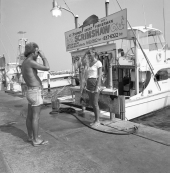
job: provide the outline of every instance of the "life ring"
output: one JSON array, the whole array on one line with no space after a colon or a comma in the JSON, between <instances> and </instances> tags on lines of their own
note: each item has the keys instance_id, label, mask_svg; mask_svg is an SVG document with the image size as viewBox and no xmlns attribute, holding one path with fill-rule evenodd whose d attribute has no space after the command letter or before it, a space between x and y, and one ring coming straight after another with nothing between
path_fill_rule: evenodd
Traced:
<instances>
[{"instance_id":1,"label":"life ring","mask_svg":"<svg viewBox=\"0 0 170 173\"><path fill-rule=\"evenodd\" d=\"M157 53L156 58L158 62L160 62L162 58L162 54L161 53Z\"/></svg>"}]
</instances>

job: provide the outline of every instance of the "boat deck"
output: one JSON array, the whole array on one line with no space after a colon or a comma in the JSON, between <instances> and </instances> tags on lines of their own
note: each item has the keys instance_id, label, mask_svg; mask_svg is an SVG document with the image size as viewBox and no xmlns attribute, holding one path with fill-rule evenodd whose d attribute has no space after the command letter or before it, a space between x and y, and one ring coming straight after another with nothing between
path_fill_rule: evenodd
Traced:
<instances>
[{"instance_id":1,"label":"boat deck","mask_svg":"<svg viewBox=\"0 0 170 173\"><path fill-rule=\"evenodd\" d=\"M92 112L86 111L84 115L80 114L80 109L62 104L61 107L63 111L59 113L53 112L50 104L44 104L41 114L40 123L40 133L44 139L49 140L49 145L46 146L34 147L29 143L27 141L27 133L25 125L25 120L27 109L27 100L18 93L6 93L0 91L0 152L0 172L9 173L55 173L86 173L141 173L146 172L153 173L157 173L161 172L168 173L170 169L170 133L166 131L157 129L139 124L137 124L127 121L123 121L116 119L111 122L106 114L102 113L101 118L102 125L92 129L89 124L93 121L94 117Z\"/></svg>"}]
</instances>

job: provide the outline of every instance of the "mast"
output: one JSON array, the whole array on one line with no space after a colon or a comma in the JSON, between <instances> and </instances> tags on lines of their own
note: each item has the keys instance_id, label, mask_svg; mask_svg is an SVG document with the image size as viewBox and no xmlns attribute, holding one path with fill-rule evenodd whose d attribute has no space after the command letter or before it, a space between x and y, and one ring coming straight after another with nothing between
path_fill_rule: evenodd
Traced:
<instances>
[{"instance_id":1,"label":"mast","mask_svg":"<svg viewBox=\"0 0 170 173\"><path fill-rule=\"evenodd\" d=\"M144 17L145 29L147 29L146 26L146 19L144 7L144 2L143 5L143 11Z\"/></svg>"},{"instance_id":2,"label":"mast","mask_svg":"<svg viewBox=\"0 0 170 173\"><path fill-rule=\"evenodd\" d=\"M166 30L165 27L166 29L165 22L165 17L164 4L164 0L163 1L163 15L164 29L164 33L165 47L165 62L166 60Z\"/></svg>"},{"instance_id":3,"label":"mast","mask_svg":"<svg viewBox=\"0 0 170 173\"><path fill-rule=\"evenodd\" d=\"M16 60L17 61L15 62L20 64L24 59L22 58L24 58L23 54L25 49L25 46L28 40L28 39L24 37L24 34L27 32L23 31L20 31L17 33L22 35L22 36L18 41L18 55L16 56L18 56Z\"/></svg>"}]
</instances>

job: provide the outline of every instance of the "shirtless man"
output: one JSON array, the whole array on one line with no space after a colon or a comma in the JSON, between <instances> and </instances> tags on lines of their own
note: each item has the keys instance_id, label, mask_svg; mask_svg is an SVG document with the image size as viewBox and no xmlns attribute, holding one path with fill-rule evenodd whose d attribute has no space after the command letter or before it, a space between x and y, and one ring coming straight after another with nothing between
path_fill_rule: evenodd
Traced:
<instances>
[{"instance_id":1,"label":"shirtless man","mask_svg":"<svg viewBox=\"0 0 170 173\"><path fill-rule=\"evenodd\" d=\"M28 114L26 120L26 125L28 133L28 142L32 142L33 146L38 146L47 144L49 142L43 140L38 137L39 123L39 117L41 109L41 105L43 104L42 91L42 83L40 79L37 74L37 70L47 71L50 69L49 64L43 52L41 51L36 43L31 42L27 44L26 45L24 54L26 58L23 63L22 66L22 74L27 86L27 91L26 95L28 102ZM40 56L43 62L43 65L36 62L38 56Z\"/></svg>"}]
</instances>

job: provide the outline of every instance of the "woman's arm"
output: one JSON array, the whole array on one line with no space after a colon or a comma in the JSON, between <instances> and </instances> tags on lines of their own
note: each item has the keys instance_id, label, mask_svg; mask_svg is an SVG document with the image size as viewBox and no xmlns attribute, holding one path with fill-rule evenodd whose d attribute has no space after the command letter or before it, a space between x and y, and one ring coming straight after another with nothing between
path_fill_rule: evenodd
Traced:
<instances>
[{"instance_id":1,"label":"woman's arm","mask_svg":"<svg viewBox=\"0 0 170 173\"><path fill-rule=\"evenodd\" d=\"M99 89L101 85L102 71L102 67L99 67L98 70L98 79L97 80L95 92L97 92L101 89Z\"/></svg>"}]
</instances>

